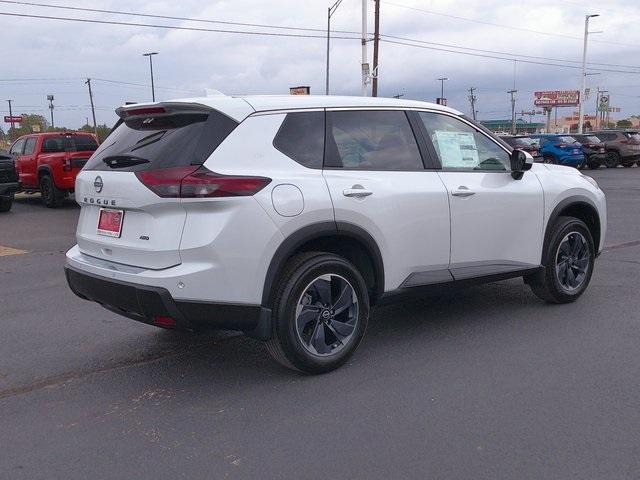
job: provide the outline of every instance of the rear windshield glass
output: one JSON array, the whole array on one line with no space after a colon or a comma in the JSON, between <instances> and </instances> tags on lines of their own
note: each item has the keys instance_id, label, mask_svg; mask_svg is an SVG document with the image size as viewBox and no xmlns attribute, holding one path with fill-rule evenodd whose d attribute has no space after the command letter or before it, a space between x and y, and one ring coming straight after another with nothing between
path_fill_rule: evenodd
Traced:
<instances>
[{"instance_id":1,"label":"rear windshield glass","mask_svg":"<svg viewBox=\"0 0 640 480\"><path fill-rule=\"evenodd\" d=\"M601 142L599 138L595 136L591 135L590 136L586 136L581 138L581 143L599 143Z\"/></svg>"},{"instance_id":2,"label":"rear windshield glass","mask_svg":"<svg viewBox=\"0 0 640 480\"><path fill-rule=\"evenodd\" d=\"M533 139L529 138L518 138L516 139L515 140L517 145L522 146L531 146L537 144L537 141Z\"/></svg>"},{"instance_id":3,"label":"rear windshield glass","mask_svg":"<svg viewBox=\"0 0 640 480\"><path fill-rule=\"evenodd\" d=\"M576 139L570 136L560 136L559 138L558 136L558 141L568 144L576 143L577 142Z\"/></svg>"},{"instance_id":4,"label":"rear windshield glass","mask_svg":"<svg viewBox=\"0 0 640 480\"><path fill-rule=\"evenodd\" d=\"M125 120L116 127L86 164L84 170L106 170L133 171L150 170L202 164L239 123L218 112L212 111L183 112L169 115L142 117Z\"/></svg>"},{"instance_id":5,"label":"rear windshield glass","mask_svg":"<svg viewBox=\"0 0 640 480\"><path fill-rule=\"evenodd\" d=\"M90 135L62 135L58 136L48 136L43 140L42 151L46 153L75 152L90 151L94 151L98 149L98 145L94 137Z\"/></svg>"},{"instance_id":6,"label":"rear windshield glass","mask_svg":"<svg viewBox=\"0 0 640 480\"><path fill-rule=\"evenodd\" d=\"M625 133L626 136L630 139L632 139L638 142L640 142L640 133Z\"/></svg>"}]
</instances>

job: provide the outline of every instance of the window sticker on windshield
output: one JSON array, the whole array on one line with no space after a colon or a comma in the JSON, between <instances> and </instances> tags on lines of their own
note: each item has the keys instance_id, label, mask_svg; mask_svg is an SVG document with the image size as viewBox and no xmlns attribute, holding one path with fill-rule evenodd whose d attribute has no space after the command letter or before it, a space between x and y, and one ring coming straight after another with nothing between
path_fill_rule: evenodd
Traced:
<instances>
[{"instance_id":1,"label":"window sticker on windshield","mask_svg":"<svg viewBox=\"0 0 640 480\"><path fill-rule=\"evenodd\" d=\"M476 167L479 163L478 151L474 134L469 132L462 132L440 131L436 130L434 135L438 150L440 154L442 163L444 167L472 168Z\"/></svg>"}]
</instances>

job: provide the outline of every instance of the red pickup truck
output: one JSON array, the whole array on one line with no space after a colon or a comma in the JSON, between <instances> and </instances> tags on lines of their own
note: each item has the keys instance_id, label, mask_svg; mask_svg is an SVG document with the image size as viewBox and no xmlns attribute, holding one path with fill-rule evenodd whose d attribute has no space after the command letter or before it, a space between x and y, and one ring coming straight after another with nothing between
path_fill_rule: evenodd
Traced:
<instances>
[{"instance_id":1,"label":"red pickup truck","mask_svg":"<svg viewBox=\"0 0 640 480\"><path fill-rule=\"evenodd\" d=\"M94 135L81 132L52 132L26 135L16 140L11 147L10 153L16 156L16 168L19 174L20 190L26 192L40 192L44 206L51 208L60 207L68 194L73 192L76 176L80 171L94 151L99 147Z\"/></svg>"}]
</instances>

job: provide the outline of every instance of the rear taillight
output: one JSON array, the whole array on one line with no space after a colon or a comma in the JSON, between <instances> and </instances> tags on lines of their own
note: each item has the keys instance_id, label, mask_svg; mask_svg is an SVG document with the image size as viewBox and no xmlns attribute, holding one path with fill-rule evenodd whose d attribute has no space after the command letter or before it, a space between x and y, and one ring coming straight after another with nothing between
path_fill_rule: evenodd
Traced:
<instances>
[{"instance_id":1,"label":"rear taillight","mask_svg":"<svg viewBox=\"0 0 640 480\"><path fill-rule=\"evenodd\" d=\"M135 172L138 179L147 187L159 196L166 198L201 198L247 196L253 195L270 183L271 179L263 177L223 175L213 172L202 166L190 166Z\"/></svg>"},{"instance_id":2,"label":"rear taillight","mask_svg":"<svg viewBox=\"0 0 640 480\"><path fill-rule=\"evenodd\" d=\"M72 170L71 160L70 158L66 158L63 162L63 171L65 171L67 172Z\"/></svg>"}]
</instances>

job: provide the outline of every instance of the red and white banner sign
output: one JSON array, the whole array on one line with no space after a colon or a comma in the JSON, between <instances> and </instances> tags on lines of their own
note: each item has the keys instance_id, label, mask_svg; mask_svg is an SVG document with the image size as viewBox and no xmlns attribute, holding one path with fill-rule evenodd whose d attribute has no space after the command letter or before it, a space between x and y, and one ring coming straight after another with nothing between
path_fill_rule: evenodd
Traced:
<instances>
[{"instance_id":1,"label":"red and white banner sign","mask_svg":"<svg viewBox=\"0 0 640 480\"><path fill-rule=\"evenodd\" d=\"M555 91L542 91L534 92L534 98L535 96L534 105L537 106L575 106L579 104L580 92L577 90L557 90Z\"/></svg>"},{"instance_id":2,"label":"red and white banner sign","mask_svg":"<svg viewBox=\"0 0 640 480\"><path fill-rule=\"evenodd\" d=\"M23 119L23 117L21 116L4 116L4 122L7 123L21 123Z\"/></svg>"}]
</instances>

